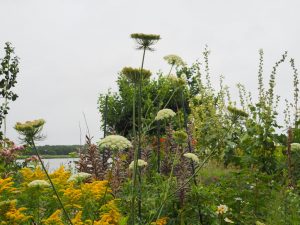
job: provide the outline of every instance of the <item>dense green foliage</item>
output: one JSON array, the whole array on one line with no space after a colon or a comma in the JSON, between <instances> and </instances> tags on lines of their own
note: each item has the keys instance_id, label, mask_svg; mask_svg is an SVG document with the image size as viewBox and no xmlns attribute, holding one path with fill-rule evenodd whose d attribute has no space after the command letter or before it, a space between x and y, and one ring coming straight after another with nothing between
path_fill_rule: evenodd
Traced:
<instances>
[{"instance_id":1,"label":"dense green foliage","mask_svg":"<svg viewBox=\"0 0 300 225\"><path fill-rule=\"evenodd\" d=\"M78 152L78 151L81 146L77 145L46 145L42 146L37 146L37 148L40 154L45 155L67 155L70 153L74 152ZM26 155L34 155L34 154L33 150L28 149L28 150L23 153Z\"/></svg>"}]
</instances>

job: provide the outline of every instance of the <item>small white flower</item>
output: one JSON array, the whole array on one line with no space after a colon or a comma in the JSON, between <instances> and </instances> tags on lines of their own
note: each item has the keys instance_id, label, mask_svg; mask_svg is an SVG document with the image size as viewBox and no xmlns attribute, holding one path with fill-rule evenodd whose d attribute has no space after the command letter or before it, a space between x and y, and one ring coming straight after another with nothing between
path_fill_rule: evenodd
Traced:
<instances>
[{"instance_id":1,"label":"small white flower","mask_svg":"<svg viewBox=\"0 0 300 225\"><path fill-rule=\"evenodd\" d=\"M91 177L91 174L83 172L78 172L80 173L74 174L68 179L68 182L73 182L71 181L77 182L81 182L85 180L90 177Z\"/></svg>"},{"instance_id":2,"label":"small white flower","mask_svg":"<svg viewBox=\"0 0 300 225\"><path fill-rule=\"evenodd\" d=\"M157 114L155 118L155 120L162 120L174 117L176 114L173 110L169 109L164 109L160 110Z\"/></svg>"},{"instance_id":3,"label":"small white flower","mask_svg":"<svg viewBox=\"0 0 300 225\"><path fill-rule=\"evenodd\" d=\"M187 158L188 158L197 163L199 163L199 159L198 156L192 153L186 153L182 155Z\"/></svg>"},{"instance_id":4,"label":"small white flower","mask_svg":"<svg viewBox=\"0 0 300 225\"><path fill-rule=\"evenodd\" d=\"M33 181L28 184L28 187L37 187L41 188L50 187L50 185L47 181L43 180L35 180Z\"/></svg>"},{"instance_id":5,"label":"small white flower","mask_svg":"<svg viewBox=\"0 0 300 225\"><path fill-rule=\"evenodd\" d=\"M233 221L226 217L224 220L225 222L230 223L235 223Z\"/></svg>"},{"instance_id":6,"label":"small white flower","mask_svg":"<svg viewBox=\"0 0 300 225\"><path fill-rule=\"evenodd\" d=\"M148 163L141 159L138 159L137 166L140 167L144 167L148 165ZM134 161L132 161L129 166L129 169L132 170L134 169Z\"/></svg>"},{"instance_id":7,"label":"small white flower","mask_svg":"<svg viewBox=\"0 0 300 225\"><path fill-rule=\"evenodd\" d=\"M222 205L217 206L217 210L216 213L219 214L225 214L228 210L228 206L224 205L220 204Z\"/></svg>"},{"instance_id":8,"label":"small white flower","mask_svg":"<svg viewBox=\"0 0 300 225\"><path fill-rule=\"evenodd\" d=\"M242 201L242 198L238 197L236 197L235 200L238 201Z\"/></svg>"},{"instance_id":9,"label":"small white flower","mask_svg":"<svg viewBox=\"0 0 300 225\"><path fill-rule=\"evenodd\" d=\"M132 147L132 145L130 141L124 137L119 135L109 135L101 140L98 144L100 149L108 148L109 149L117 151L120 150L124 150L124 149Z\"/></svg>"}]
</instances>

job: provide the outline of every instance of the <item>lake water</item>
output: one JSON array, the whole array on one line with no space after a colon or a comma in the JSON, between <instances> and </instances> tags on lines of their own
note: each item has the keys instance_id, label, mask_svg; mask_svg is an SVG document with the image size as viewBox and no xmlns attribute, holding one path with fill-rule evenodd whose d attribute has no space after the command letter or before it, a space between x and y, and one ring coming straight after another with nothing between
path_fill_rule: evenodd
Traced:
<instances>
[{"instance_id":1,"label":"lake water","mask_svg":"<svg viewBox=\"0 0 300 225\"><path fill-rule=\"evenodd\" d=\"M78 158L57 158L53 159L43 159L44 164L50 173L57 169L61 166L65 166L66 169L70 168L72 170L70 171L75 171L75 161L78 161ZM17 160L17 162L22 162L25 160Z\"/></svg>"}]
</instances>

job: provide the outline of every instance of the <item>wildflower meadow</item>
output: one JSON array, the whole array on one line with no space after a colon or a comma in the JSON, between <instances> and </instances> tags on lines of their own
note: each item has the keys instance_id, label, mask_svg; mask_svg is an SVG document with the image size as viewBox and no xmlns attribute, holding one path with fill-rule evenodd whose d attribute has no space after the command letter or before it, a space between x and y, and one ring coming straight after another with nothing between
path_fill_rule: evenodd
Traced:
<instances>
[{"instance_id":1,"label":"wildflower meadow","mask_svg":"<svg viewBox=\"0 0 300 225\"><path fill-rule=\"evenodd\" d=\"M31 121L15 122L14 130L19 134L21 143L6 136L6 121L10 108L20 100L14 90L23 71L19 67L23 62L16 56L18 51L9 43L5 43L0 66L0 129L0 225L223 225L228 224L251 225L300 225L300 142L299 75L296 61L284 51L272 68L264 68L264 50L258 50L257 83L257 92L253 94L247 90L247 86L241 83L237 85L239 99L234 99L224 77L220 76L218 85L213 85L211 79L210 58L211 52L207 45L200 55L200 59L189 65L179 56L172 53L161 59L170 67L167 72L147 70L147 56L154 54L162 37L157 34L134 33L128 36L135 46L131 52L137 51L140 56L139 67L135 68L128 66L121 68L116 80L117 90L99 94L96 104L101 120L101 132L104 136L97 141L87 132L85 142L76 149L75 170L63 165L51 172L46 166L37 145L46 138L44 125L48 122L41 118ZM276 76L282 65L288 65L293 82L292 99L285 100L285 109L281 110L278 106L281 100L276 92Z\"/></svg>"}]
</instances>

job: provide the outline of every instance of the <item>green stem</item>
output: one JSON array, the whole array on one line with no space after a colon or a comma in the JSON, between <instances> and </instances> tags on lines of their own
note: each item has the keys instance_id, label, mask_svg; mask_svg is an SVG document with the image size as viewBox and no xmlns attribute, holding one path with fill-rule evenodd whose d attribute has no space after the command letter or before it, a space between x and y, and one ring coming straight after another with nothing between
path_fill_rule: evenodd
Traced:
<instances>
[{"instance_id":1,"label":"green stem","mask_svg":"<svg viewBox=\"0 0 300 225\"><path fill-rule=\"evenodd\" d=\"M196 169L194 174L192 174L190 178L178 188L167 196L168 197L170 197L174 195L188 184L193 178L203 167L211 156L217 151L215 150L213 151L205 158L200 166ZM162 207L163 207L166 202L167 198L165 198L162 202L158 209L157 208L157 213L159 212ZM148 221L147 225L150 225L153 219L157 214L154 214L151 218L149 222Z\"/></svg>"},{"instance_id":2,"label":"green stem","mask_svg":"<svg viewBox=\"0 0 300 225\"><path fill-rule=\"evenodd\" d=\"M160 146L161 148L160 143L160 135L161 137L160 132L160 121L157 121L157 173L160 173L160 154L161 156L160 151Z\"/></svg>"},{"instance_id":3,"label":"green stem","mask_svg":"<svg viewBox=\"0 0 300 225\"><path fill-rule=\"evenodd\" d=\"M136 106L136 97L137 87L136 83L134 83L134 87L133 102L133 140L134 156L134 160L133 179L133 183L131 192L132 196L131 205L131 217L132 225L136 224L135 223L135 196L136 180L136 176L138 157L138 149L136 145Z\"/></svg>"},{"instance_id":4,"label":"green stem","mask_svg":"<svg viewBox=\"0 0 300 225\"><path fill-rule=\"evenodd\" d=\"M170 70L168 74L169 77L174 66L174 64L172 64Z\"/></svg>"},{"instance_id":5,"label":"green stem","mask_svg":"<svg viewBox=\"0 0 300 225\"><path fill-rule=\"evenodd\" d=\"M173 161L171 170L170 175L168 181L167 189L165 193L164 192L164 197L163 202L167 202L165 201L167 200L170 187L170 182L171 184L174 169L176 162L178 150L178 147L177 147L175 155ZM160 208L159 212L157 216L157 219L155 220L158 220L160 216L163 209L163 204Z\"/></svg>"},{"instance_id":6,"label":"green stem","mask_svg":"<svg viewBox=\"0 0 300 225\"><path fill-rule=\"evenodd\" d=\"M40 195L39 194L40 189L38 186L38 191L37 204L37 222L39 225L40 221L39 208L40 203L39 205L39 199Z\"/></svg>"},{"instance_id":7,"label":"green stem","mask_svg":"<svg viewBox=\"0 0 300 225\"><path fill-rule=\"evenodd\" d=\"M73 224L62 202L54 185L49 175L41 158L35 145L33 138L31 140L31 144L39 160L46 175L49 181L56 196L63 211L68 221L71 225L73 225Z\"/></svg>"},{"instance_id":8,"label":"green stem","mask_svg":"<svg viewBox=\"0 0 300 225\"><path fill-rule=\"evenodd\" d=\"M142 62L140 75L139 84L139 89L138 108L138 156L137 156L139 160L141 157L141 143L142 125L141 121L142 117L142 92L143 76L142 72L143 72L144 61L145 57L146 49L144 46L143 53ZM138 196L138 211L139 223L141 220L141 216L142 212L141 205L141 192L139 189ZM141 186L141 178L140 173L138 174L139 186ZM137 165L137 162L136 163ZM140 190L140 187L139 188Z\"/></svg>"}]
</instances>

